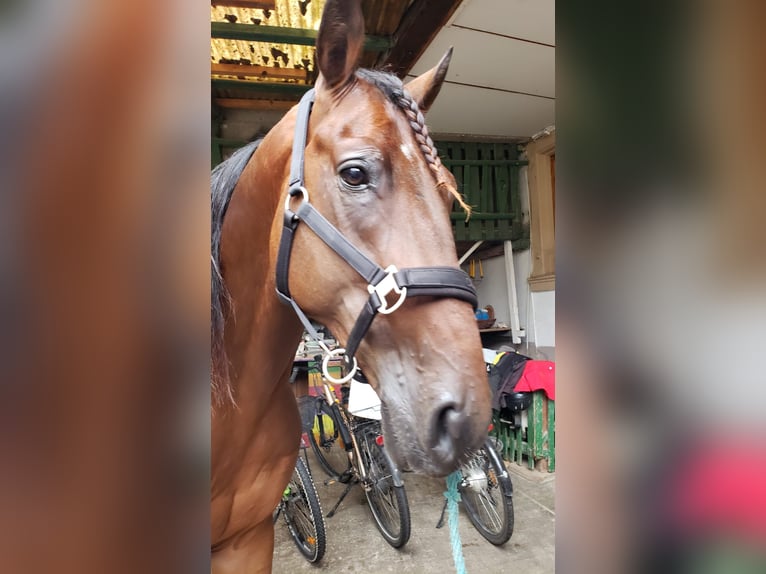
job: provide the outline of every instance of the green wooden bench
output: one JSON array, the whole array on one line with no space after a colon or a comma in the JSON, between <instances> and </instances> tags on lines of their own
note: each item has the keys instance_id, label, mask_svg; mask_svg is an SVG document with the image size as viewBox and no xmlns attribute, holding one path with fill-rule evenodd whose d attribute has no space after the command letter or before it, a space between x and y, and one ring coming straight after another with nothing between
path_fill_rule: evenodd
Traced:
<instances>
[{"instance_id":1,"label":"green wooden bench","mask_svg":"<svg viewBox=\"0 0 766 574\"><path fill-rule=\"evenodd\" d=\"M527 465L532 471L536 468L542 471L555 472L555 401L548 399L544 391L535 391L532 397L532 403L527 411L528 425L526 429L515 426L513 422L501 419L496 413L494 417L494 429L492 433L503 443L503 458L523 466L523 458L527 456Z\"/></svg>"}]
</instances>

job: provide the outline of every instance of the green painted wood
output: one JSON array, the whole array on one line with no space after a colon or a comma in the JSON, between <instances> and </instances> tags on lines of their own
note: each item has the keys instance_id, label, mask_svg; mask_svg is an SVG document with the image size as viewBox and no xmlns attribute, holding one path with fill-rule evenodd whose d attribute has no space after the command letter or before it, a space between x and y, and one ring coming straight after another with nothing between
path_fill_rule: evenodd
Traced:
<instances>
[{"instance_id":1,"label":"green painted wood","mask_svg":"<svg viewBox=\"0 0 766 574\"><path fill-rule=\"evenodd\" d=\"M524 160L489 159L475 160L453 160L444 160L443 162L447 167L473 165L500 166L504 166L508 165L513 166L519 166L519 167L528 165L528 161Z\"/></svg>"},{"instance_id":2,"label":"green painted wood","mask_svg":"<svg viewBox=\"0 0 766 574\"><path fill-rule=\"evenodd\" d=\"M300 96L310 89L312 86L304 84L281 82L246 81L223 79L211 79L211 85L213 89L232 90L239 90L269 94L283 94L295 96Z\"/></svg>"},{"instance_id":3,"label":"green painted wood","mask_svg":"<svg viewBox=\"0 0 766 574\"><path fill-rule=\"evenodd\" d=\"M211 140L211 169L215 167L222 162L222 157L221 146L215 140Z\"/></svg>"},{"instance_id":4,"label":"green painted wood","mask_svg":"<svg viewBox=\"0 0 766 574\"><path fill-rule=\"evenodd\" d=\"M494 169L495 183L495 194L496 202L495 212L504 216L497 224L497 233L500 238L505 238L511 236L511 221L514 213L510 213L510 185L511 171L510 166L506 166L501 164ZM494 154L497 161L504 161L505 150L503 144L494 144Z\"/></svg>"},{"instance_id":5,"label":"green painted wood","mask_svg":"<svg viewBox=\"0 0 766 574\"><path fill-rule=\"evenodd\" d=\"M506 143L445 142L439 142L438 146L447 152L442 154L443 163L455 176L468 203L475 208L469 224L464 224L464 215L454 208L451 214L455 239L459 241L496 240L509 240L513 242L515 252L529 247L529 230L521 221L519 176L521 167L529 163L518 159L517 144Z\"/></svg>"},{"instance_id":6,"label":"green painted wood","mask_svg":"<svg viewBox=\"0 0 766 574\"><path fill-rule=\"evenodd\" d=\"M211 22L211 37L216 38L260 42L315 46L318 31L311 29L288 28L284 27L223 22ZM395 43L392 37L365 35L364 47L365 51L379 52L386 51L393 47Z\"/></svg>"},{"instance_id":7,"label":"green painted wood","mask_svg":"<svg viewBox=\"0 0 766 574\"><path fill-rule=\"evenodd\" d=\"M519 239L525 235L523 225L520 190L519 172L516 171L515 177L511 177L511 209L514 213L514 217L511 222L512 234L512 240ZM509 150L509 155L514 158L519 154L515 148ZM526 237L529 236L527 231Z\"/></svg>"},{"instance_id":8,"label":"green painted wood","mask_svg":"<svg viewBox=\"0 0 766 574\"><path fill-rule=\"evenodd\" d=\"M548 404L548 454L547 452L548 460L548 472L555 472L556 463L555 465L556 458L555 451L555 432L556 428L555 421L555 401L549 399Z\"/></svg>"},{"instance_id":9,"label":"green painted wood","mask_svg":"<svg viewBox=\"0 0 766 574\"><path fill-rule=\"evenodd\" d=\"M479 209L480 195L480 175L478 166L469 164L464 169L465 192L468 204L475 210ZM471 218L468 223L468 233L470 238L477 238L474 240L481 240L486 238L482 232L483 228L482 224L479 220ZM473 143L464 144L466 160L474 160L479 159L478 154L477 144Z\"/></svg>"},{"instance_id":10,"label":"green painted wood","mask_svg":"<svg viewBox=\"0 0 766 574\"><path fill-rule=\"evenodd\" d=\"M470 236L468 232L468 228L465 220L466 216L462 209L457 202L453 202L453 207L455 219L456 220L453 226L453 230L457 240L470 240ZM464 169L461 165L451 170L456 181L457 189L461 194L465 195L464 184ZM452 159L461 159L462 148L459 145L452 143L447 144L448 156Z\"/></svg>"},{"instance_id":11,"label":"green painted wood","mask_svg":"<svg viewBox=\"0 0 766 574\"><path fill-rule=\"evenodd\" d=\"M535 454L541 452L543 449L543 418L542 393L538 392L533 392L533 403L530 412L531 417L530 424L531 438L530 442Z\"/></svg>"},{"instance_id":12,"label":"green painted wood","mask_svg":"<svg viewBox=\"0 0 766 574\"><path fill-rule=\"evenodd\" d=\"M213 137L215 138L211 138L211 164L213 168L223 161L223 148L237 149L245 145L247 142L238 140Z\"/></svg>"},{"instance_id":13,"label":"green painted wood","mask_svg":"<svg viewBox=\"0 0 766 574\"><path fill-rule=\"evenodd\" d=\"M235 148L243 147L248 142L240 140L223 138L212 138L212 141L216 143L222 147Z\"/></svg>"},{"instance_id":14,"label":"green painted wood","mask_svg":"<svg viewBox=\"0 0 766 574\"><path fill-rule=\"evenodd\" d=\"M479 194L479 212L483 214L491 212L491 200L493 195L493 191L491 183L491 176L492 168L487 165L479 164L478 168L480 175L480 185L477 190ZM494 239L495 235L495 221L485 220L482 226L483 239ZM484 145L478 145L477 150L480 160L489 159L490 146Z\"/></svg>"},{"instance_id":15,"label":"green painted wood","mask_svg":"<svg viewBox=\"0 0 766 574\"><path fill-rule=\"evenodd\" d=\"M555 472L556 465L555 456L555 402L548 399L543 391L535 391L533 395L532 404L527 412L527 419L528 425L525 433L523 429L514 427L512 423L500 419L497 415L493 415L494 433L501 441L503 445L503 458L522 466L526 463L529 469L534 470L537 462L541 460L545 460L548 472Z\"/></svg>"}]
</instances>

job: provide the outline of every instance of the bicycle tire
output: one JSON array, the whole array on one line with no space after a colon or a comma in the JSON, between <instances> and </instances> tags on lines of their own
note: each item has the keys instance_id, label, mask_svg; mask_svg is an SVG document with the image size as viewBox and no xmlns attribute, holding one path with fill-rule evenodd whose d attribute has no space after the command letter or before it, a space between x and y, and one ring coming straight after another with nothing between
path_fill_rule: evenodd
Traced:
<instances>
[{"instance_id":1,"label":"bicycle tire","mask_svg":"<svg viewBox=\"0 0 766 574\"><path fill-rule=\"evenodd\" d=\"M512 492L512 483L509 475L492 443L492 439L488 439L483 447L477 451L469 461L460 468L462 476L458 489L469 519L478 532L493 545L500 546L506 543L512 535L514 526L514 514Z\"/></svg>"},{"instance_id":2,"label":"bicycle tire","mask_svg":"<svg viewBox=\"0 0 766 574\"><path fill-rule=\"evenodd\" d=\"M301 554L311 563L316 563L324 556L326 548L326 533L324 520L318 495L312 478L302 458L298 457L292 478L283 495L283 514L291 536Z\"/></svg>"},{"instance_id":3,"label":"bicycle tire","mask_svg":"<svg viewBox=\"0 0 766 574\"><path fill-rule=\"evenodd\" d=\"M318 461L324 472L332 478L337 479L349 470L351 463L346 452L342 438L339 431L339 424L343 424L337 417L328 403L321 399L317 404L317 412L314 418L314 425L312 431L308 433L310 443Z\"/></svg>"},{"instance_id":4,"label":"bicycle tire","mask_svg":"<svg viewBox=\"0 0 766 574\"><path fill-rule=\"evenodd\" d=\"M376 441L377 432L371 432L367 430L361 438L358 434L356 439L360 440L362 457L370 481L369 488L365 488L365 495L376 526L386 541L394 548L401 548L408 542L411 530L411 520L408 502L404 486L396 486L393 481L393 469L383 447L378 445Z\"/></svg>"}]
</instances>

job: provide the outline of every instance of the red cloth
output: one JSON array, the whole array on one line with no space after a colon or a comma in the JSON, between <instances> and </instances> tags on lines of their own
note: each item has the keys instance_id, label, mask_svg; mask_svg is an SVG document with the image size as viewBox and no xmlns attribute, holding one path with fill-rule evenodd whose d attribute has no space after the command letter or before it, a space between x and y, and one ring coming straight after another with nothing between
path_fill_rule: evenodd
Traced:
<instances>
[{"instance_id":1,"label":"red cloth","mask_svg":"<svg viewBox=\"0 0 766 574\"><path fill-rule=\"evenodd\" d=\"M550 400L555 400L555 363L551 361L529 360L525 363L524 370L520 378L514 389L515 392L531 392L540 390L544 391Z\"/></svg>"}]
</instances>

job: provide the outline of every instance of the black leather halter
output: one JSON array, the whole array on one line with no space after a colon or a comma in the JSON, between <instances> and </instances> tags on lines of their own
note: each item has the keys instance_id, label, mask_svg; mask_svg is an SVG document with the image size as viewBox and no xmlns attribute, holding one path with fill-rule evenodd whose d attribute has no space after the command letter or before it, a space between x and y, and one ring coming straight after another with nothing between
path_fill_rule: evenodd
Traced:
<instances>
[{"instance_id":1,"label":"black leather halter","mask_svg":"<svg viewBox=\"0 0 766 574\"><path fill-rule=\"evenodd\" d=\"M393 265L383 269L359 250L316 210L309 201L309 192L304 186L304 154L307 141L308 123L316 92L312 89L303 96L299 105L292 151L290 178L284 212L283 227L276 268L276 290L281 301L292 306L301 322L312 337L318 340L318 335L308 319L290 294L288 283L290 256L295 231L302 220L312 231L365 279L370 296L360 313L349 335L345 349L328 350L323 363L324 376L336 383L346 382L355 374L357 367L354 355L377 313L388 314L395 312L408 296L427 296L456 298L477 306L477 296L469 276L459 268L449 267L422 267L399 270ZM341 380L329 376L327 368L329 357L344 354L349 373ZM291 199L300 195L302 200L295 212L290 209ZM400 298L390 306L386 297L393 292Z\"/></svg>"}]
</instances>

